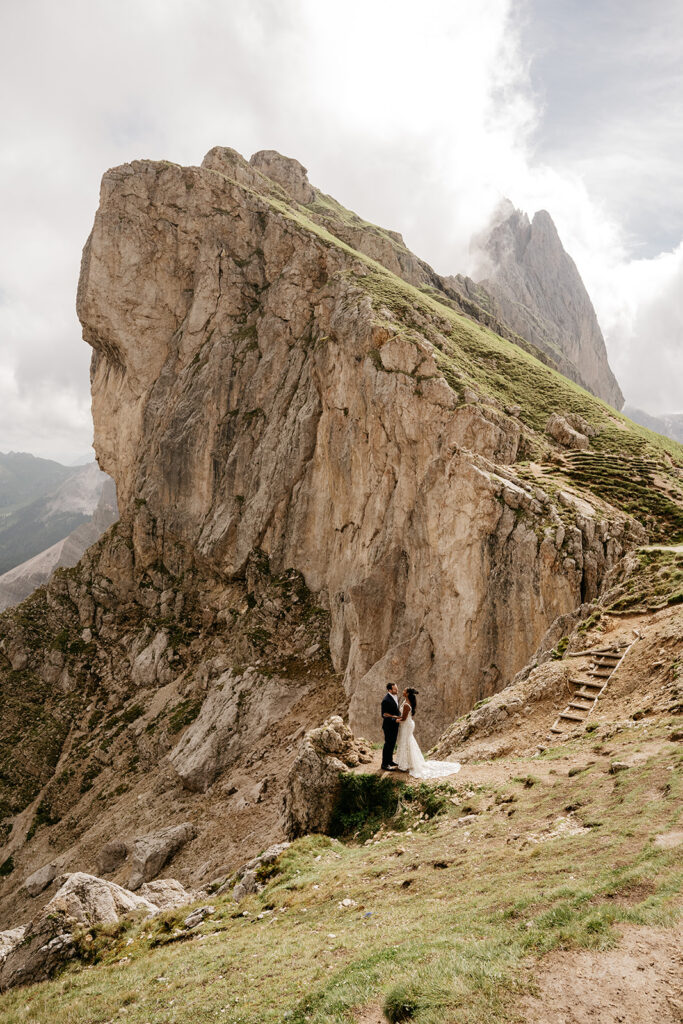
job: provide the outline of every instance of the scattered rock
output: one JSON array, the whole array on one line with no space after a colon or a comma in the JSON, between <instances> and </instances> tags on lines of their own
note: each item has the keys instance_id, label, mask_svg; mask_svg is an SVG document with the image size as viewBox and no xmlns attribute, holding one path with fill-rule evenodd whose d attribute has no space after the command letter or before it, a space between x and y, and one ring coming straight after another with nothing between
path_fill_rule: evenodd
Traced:
<instances>
[{"instance_id":1,"label":"scattered rock","mask_svg":"<svg viewBox=\"0 0 683 1024\"><path fill-rule=\"evenodd\" d=\"M131 874L128 885L131 890L135 891L145 882L151 881L171 858L188 842L196 837L197 831L191 823L185 822L133 840L131 844Z\"/></svg>"},{"instance_id":2,"label":"scattered rock","mask_svg":"<svg viewBox=\"0 0 683 1024\"><path fill-rule=\"evenodd\" d=\"M49 863L40 868L28 877L24 883L24 888L30 896L35 897L45 890L55 878L57 874L57 868L53 863Z\"/></svg>"},{"instance_id":3,"label":"scattered rock","mask_svg":"<svg viewBox=\"0 0 683 1024\"><path fill-rule=\"evenodd\" d=\"M616 774L628 770L631 766L625 762L613 761L610 766L609 770L610 774Z\"/></svg>"},{"instance_id":4,"label":"scattered rock","mask_svg":"<svg viewBox=\"0 0 683 1024\"><path fill-rule=\"evenodd\" d=\"M184 929L192 929L196 927L204 921L206 917L215 913L215 907L212 905L206 905L195 909L186 919L183 924Z\"/></svg>"}]
</instances>

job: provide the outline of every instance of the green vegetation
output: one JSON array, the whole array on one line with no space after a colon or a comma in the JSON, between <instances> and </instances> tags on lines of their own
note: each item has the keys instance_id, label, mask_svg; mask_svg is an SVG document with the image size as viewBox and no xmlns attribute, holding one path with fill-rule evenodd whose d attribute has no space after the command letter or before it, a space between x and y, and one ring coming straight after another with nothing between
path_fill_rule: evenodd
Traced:
<instances>
[{"instance_id":1,"label":"green vegetation","mask_svg":"<svg viewBox=\"0 0 683 1024\"><path fill-rule=\"evenodd\" d=\"M170 734L175 734L195 720L201 710L202 702L196 699L189 698L178 703L171 712L169 718L168 730Z\"/></svg>"},{"instance_id":2,"label":"green vegetation","mask_svg":"<svg viewBox=\"0 0 683 1024\"><path fill-rule=\"evenodd\" d=\"M612 611L637 611L654 610L670 605L683 603L683 552L652 549L640 549L637 553L639 567L633 572L609 595L611 602L609 606Z\"/></svg>"},{"instance_id":3,"label":"green vegetation","mask_svg":"<svg viewBox=\"0 0 683 1024\"><path fill-rule=\"evenodd\" d=\"M47 799L42 799L38 805L31 824L27 833L26 840L30 841L41 826L49 826L58 823L60 819L59 815L55 813Z\"/></svg>"},{"instance_id":4,"label":"green vegetation","mask_svg":"<svg viewBox=\"0 0 683 1024\"><path fill-rule=\"evenodd\" d=\"M375 774L363 774L343 773L340 777L340 788L333 812L330 834L335 837L355 835L363 840L376 832L380 825L397 814L401 795L406 788L404 783L392 777Z\"/></svg>"}]
</instances>

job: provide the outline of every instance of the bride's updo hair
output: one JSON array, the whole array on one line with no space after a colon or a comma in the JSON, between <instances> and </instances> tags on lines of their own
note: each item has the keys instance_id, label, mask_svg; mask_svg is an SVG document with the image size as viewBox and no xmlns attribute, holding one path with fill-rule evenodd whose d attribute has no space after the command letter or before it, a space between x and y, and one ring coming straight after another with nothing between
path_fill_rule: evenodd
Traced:
<instances>
[{"instance_id":1,"label":"bride's updo hair","mask_svg":"<svg viewBox=\"0 0 683 1024\"><path fill-rule=\"evenodd\" d=\"M416 701L416 697L418 693L417 689L411 688L407 688L406 692L411 708L413 716L415 715L417 702Z\"/></svg>"}]
</instances>

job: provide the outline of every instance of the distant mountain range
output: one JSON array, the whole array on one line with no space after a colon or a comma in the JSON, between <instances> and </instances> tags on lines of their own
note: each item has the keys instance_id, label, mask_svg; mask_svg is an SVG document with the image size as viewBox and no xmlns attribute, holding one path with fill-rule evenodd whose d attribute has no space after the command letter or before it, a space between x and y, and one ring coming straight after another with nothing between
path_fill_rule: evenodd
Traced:
<instances>
[{"instance_id":1,"label":"distant mountain range","mask_svg":"<svg viewBox=\"0 0 683 1024\"><path fill-rule=\"evenodd\" d=\"M84 552L117 517L116 494L113 482L94 462L76 467L69 467L24 453L0 453L0 610L24 599L38 586L46 582L55 567L75 564Z\"/></svg>"},{"instance_id":2,"label":"distant mountain range","mask_svg":"<svg viewBox=\"0 0 683 1024\"><path fill-rule=\"evenodd\" d=\"M683 413L669 414L655 416L637 408L628 405L623 408L624 414L637 423L676 441L683 442Z\"/></svg>"}]
</instances>

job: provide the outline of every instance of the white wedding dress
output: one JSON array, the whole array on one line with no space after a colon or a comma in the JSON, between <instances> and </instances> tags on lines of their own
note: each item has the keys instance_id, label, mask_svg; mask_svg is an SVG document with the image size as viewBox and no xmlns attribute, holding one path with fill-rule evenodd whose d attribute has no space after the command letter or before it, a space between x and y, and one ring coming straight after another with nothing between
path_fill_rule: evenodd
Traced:
<instances>
[{"instance_id":1,"label":"white wedding dress","mask_svg":"<svg viewBox=\"0 0 683 1024\"><path fill-rule=\"evenodd\" d=\"M426 761L414 736L414 719L411 710L404 722L400 722L395 757L399 770L408 771L412 777L420 779L432 779L445 777L457 773L461 767L460 763L452 762ZM402 714L404 705L400 708Z\"/></svg>"}]
</instances>

